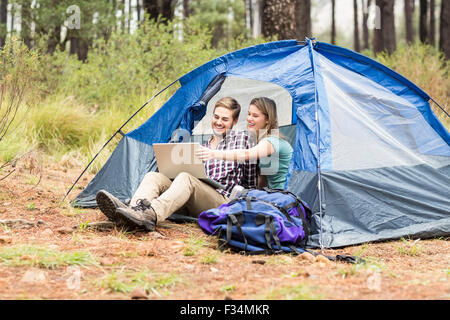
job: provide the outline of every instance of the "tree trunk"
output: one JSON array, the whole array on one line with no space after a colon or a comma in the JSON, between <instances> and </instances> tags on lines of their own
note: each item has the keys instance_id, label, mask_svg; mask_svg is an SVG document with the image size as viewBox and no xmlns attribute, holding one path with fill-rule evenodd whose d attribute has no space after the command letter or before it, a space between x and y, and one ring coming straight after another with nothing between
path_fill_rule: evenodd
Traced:
<instances>
[{"instance_id":1,"label":"tree trunk","mask_svg":"<svg viewBox=\"0 0 450 320\"><path fill-rule=\"evenodd\" d=\"M442 0L441 5L440 28L440 37L439 44L440 50L442 50L445 55L446 59L450 59L450 2L446 0Z\"/></svg>"},{"instance_id":2,"label":"tree trunk","mask_svg":"<svg viewBox=\"0 0 450 320\"><path fill-rule=\"evenodd\" d=\"M427 21L427 14L428 10L427 6L428 4L428 0L420 0L420 7L419 28L419 33L420 41L424 43L428 43ZM444 3L447 0L443 0Z\"/></svg>"},{"instance_id":3,"label":"tree trunk","mask_svg":"<svg viewBox=\"0 0 450 320\"><path fill-rule=\"evenodd\" d=\"M14 2L11 4L10 13L10 34L13 36L15 28L14 30L15 16L16 5Z\"/></svg>"},{"instance_id":4,"label":"tree trunk","mask_svg":"<svg viewBox=\"0 0 450 320\"><path fill-rule=\"evenodd\" d=\"M60 25L56 25L54 29L50 30L50 32L47 44L47 52L51 54L55 51L56 47L60 44L61 40L61 27Z\"/></svg>"},{"instance_id":5,"label":"tree trunk","mask_svg":"<svg viewBox=\"0 0 450 320\"><path fill-rule=\"evenodd\" d=\"M335 0L332 0L331 5L332 3L331 18L331 42L332 44L336 44L336 36L335 19Z\"/></svg>"},{"instance_id":6,"label":"tree trunk","mask_svg":"<svg viewBox=\"0 0 450 320\"><path fill-rule=\"evenodd\" d=\"M295 28L297 32L296 33L296 38L299 40L303 40L307 37L311 37L311 0L295 0L295 18L296 24Z\"/></svg>"},{"instance_id":7,"label":"tree trunk","mask_svg":"<svg viewBox=\"0 0 450 320\"><path fill-rule=\"evenodd\" d=\"M79 44L78 46L79 41L78 37L72 36L68 39L70 39L70 43L69 52L71 54L77 54L78 56L78 50Z\"/></svg>"},{"instance_id":8,"label":"tree trunk","mask_svg":"<svg viewBox=\"0 0 450 320\"><path fill-rule=\"evenodd\" d=\"M171 0L164 0L166 1L161 1L163 2L162 7L162 14L163 18L169 20L173 20L174 16L174 11L176 0L175 1Z\"/></svg>"},{"instance_id":9,"label":"tree trunk","mask_svg":"<svg viewBox=\"0 0 450 320\"><path fill-rule=\"evenodd\" d=\"M31 48L31 0L25 0L22 2L21 11L21 37L24 42L27 46L29 48Z\"/></svg>"},{"instance_id":10,"label":"tree trunk","mask_svg":"<svg viewBox=\"0 0 450 320\"><path fill-rule=\"evenodd\" d=\"M0 48L4 46L5 44L7 32L7 9L8 1L6 0L1 0L0 5L0 29L1 27L0 34Z\"/></svg>"},{"instance_id":11,"label":"tree trunk","mask_svg":"<svg viewBox=\"0 0 450 320\"><path fill-rule=\"evenodd\" d=\"M143 5L145 12L145 13L149 14L149 18L152 19L156 20L158 18L159 12L157 0L143 0Z\"/></svg>"},{"instance_id":12,"label":"tree trunk","mask_svg":"<svg viewBox=\"0 0 450 320\"><path fill-rule=\"evenodd\" d=\"M384 49L384 43L383 38L382 25L378 26L375 22L375 27L373 35L373 48L374 54L376 54L380 52ZM383 0L376 0L375 3L377 9L376 12L377 15L380 15L381 19L383 22L382 13L384 5L384 4Z\"/></svg>"},{"instance_id":13,"label":"tree trunk","mask_svg":"<svg viewBox=\"0 0 450 320\"><path fill-rule=\"evenodd\" d=\"M277 36L279 40L296 38L295 21L294 17L295 11L295 0L264 0L263 17L263 35L267 37L272 36Z\"/></svg>"},{"instance_id":14,"label":"tree trunk","mask_svg":"<svg viewBox=\"0 0 450 320\"><path fill-rule=\"evenodd\" d=\"M413 17L414 7L414 0L404 0L404 5L405 21L406 41L408 44L412 44L414 41Z\"/></svg>"},{"instance_id":15,"label":"tree trunk","mask_svg":"<svg viewBox=\"0 0 450 320\"><path fill-rule=\"evenodd\" d=\"M144 0L143 3L145 11L145 12L149 14L149 18L152 19L157 20L160 15L163 20L163 22L165 21L172 20L174 16L174 7L175 1L173 0Z\"/></svg>"},{"instance_id":16,"label":"tree trunk","mask_svg":"<svg viewBox=\"0 0 450 320\"><path fill-rule=\"evenodd\" d=\"M368 22L369 12L369 8L371 4L371 0L362 0L362 7L363 13L362 20L362 24L363 44L363 49L369 49L369 35Z\"/></svg>"},{"instance_id":17,"label":"tree trunk","mask_svg":"<svg viewBox=\"0 0 450 320\"><path fill-rule=\"evenodd\" d=\"M127 26L128 32L130 35L131 31L131 22L133 18L132 13L132 5L131 0L128 0L128 12L127 19L128 21Z\"/></svg>"},{"instance_id":18,"label":"tree trunk","mask_svg":"<svg viewBox=\"0 0 450 320\"><path fill-rule=\"evenodd\" d=\"M137 18L137 22L138 26L139 26L141 19L141 0L137 0L136 3Z\"/></svg>"},{"instance_id":19,"label":"tree trunk","mask_svg":"<svg viewBox=\"0 0 450 320\"><path fill-rule=\"evenodd\" d=\"M429 31L428 36L430 45L435 46L435 2L434 0L430 0L429 6L430 4L430 11L429 9L430 15ZM445 1L447 0L442 0Z\"/></svg>"},{"instance_id":20,"label":"tree trunk","mask_svg":"<svg viewBox=\"0 0 450 320\"><path fill-rule=\"evenodd\" d=\"M126 29L126 20L125 9L126 5L125 1L127 0L122 0L122 7L121 24L121 32L124 33L125 33Z\"/></svg>"},{"instance_id":21,"label":"tree trunk","mask_svg":"<svg viewBox=\"0 0 450 320\"><path fill-rule=\"evenodd\" d=\"M185 19L189 17L191 14L190 1L188 0L183 0L183 16Z\"/></svg>"},{"instance_id":22,"label":"tree trunk","mask_svg":"<svg viewBox=\"0 0 450 320\"><path fill-rule=\"evenodd\" d=\"M384 0L384 9L382 12L382 23L383 37L384 47L389 54L396 50L396 46L395 27L395 23L394 6L395 0Z\"/></svg>"},{"instance_id":23,"label":"tree trunk","mask_svg":"<svg viewBox=\"0 0 450 320\"><path fill-rule=\"evenodd\" d=\"M245 17L246 27L248 30L252 30L253 26L252 15L253 15L252 6L252 0L245 0Z\"/></svg>"},{"instance_id":24,"label":"tree trunk","mask_svg":"<svg viewBox=\"0 0 450 320\"><path fill-rule=\"evenodd\" d=\"M354 12L354 50L358 52L360 51L359 29L358 15L358 11L357 0L353 0Z\"/></svg>"},{"instance_id":25,"label":"tree trunk","mask_svg":"<svg viewBox=\"0 0 450 320\"><path fill-rule=\"evenodd\" d=\"M379 29L375 25L374 35L374 52L375 54L384 50L386 50L389 54L395 51L396 45L394 15L394 0L376 0L376 5L379 9L377 9L377 14L379 14L381 18L381 24Z\"/></svg>"},{"instance_id":26,"label":"tree trunk","mask_svg":"<svg viewBox=\"0 0 450 320\"><path fill-rule=\"evenodd\" d=\"M249 0L252 1L252 34L254 38L261 36L264 22L263 19L264 0Z\"/></svg>"},{"instance_id":27,"label":"tree trunk","mask_svg":"<svg viewBox=\"0 0 450 320\"><path fill-rule=\"evenodd\" d=\"M78 50L77 55L78 53L78 59L84 62L85 60L86 62L88 54L89 42L86 40L78 39Z\"/></svg>"}]
</instances>

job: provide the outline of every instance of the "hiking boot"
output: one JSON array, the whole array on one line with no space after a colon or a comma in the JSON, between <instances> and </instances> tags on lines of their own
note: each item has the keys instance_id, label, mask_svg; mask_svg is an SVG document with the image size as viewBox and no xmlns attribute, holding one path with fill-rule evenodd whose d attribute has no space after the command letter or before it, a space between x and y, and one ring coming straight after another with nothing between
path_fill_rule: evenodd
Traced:
<instances>
[{"instance_id":1,"label":"hiking boot","mask_svg":"<svg viewBox=\"0 0 450 320\"><path fill-rule=\"evenodd\" d=\"M117 198L108 192L104 190L100 190L96 196L96 200L99 208L104 215L111 221L117 224L120 224L120 220L116 214L116 208L126 208L128 207Z\"/></svg>"},{"instance_id":2,"label":"hiking boot","mask_svg":"<svg viewBox=\"0 0 450 320\"><path fill-rule=\"evenodd\" d=\"M140 199L136 201L138 206L122 208L124 207L117 208L116 213L118 217L127 227L132 228L144 229L148 231L153 231L156 229L157 217L156 213L152 207L151 208L150 202L145 199Z\"/></svg>"}]
</instances>

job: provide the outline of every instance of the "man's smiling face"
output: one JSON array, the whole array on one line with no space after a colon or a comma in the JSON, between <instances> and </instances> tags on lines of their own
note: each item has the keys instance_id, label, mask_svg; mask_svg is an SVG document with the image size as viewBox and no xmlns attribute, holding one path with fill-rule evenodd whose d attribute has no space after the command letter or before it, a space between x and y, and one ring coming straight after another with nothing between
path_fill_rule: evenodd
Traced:
<instances>
[{"instance_id":1,"label":"man's smiling face","mask_svg":"<svg viewBox=\"0 0 450 320\"><path fill-rule=\"evenodd\" d=\"M232 110L230 110L224 107L216 107L213 113L212 122L212 127L213 131L216 136L224 136L228 130L232 129L232 127L236 124L237 120L233 120L233 114Z\"/></svg>"}]
</instances>

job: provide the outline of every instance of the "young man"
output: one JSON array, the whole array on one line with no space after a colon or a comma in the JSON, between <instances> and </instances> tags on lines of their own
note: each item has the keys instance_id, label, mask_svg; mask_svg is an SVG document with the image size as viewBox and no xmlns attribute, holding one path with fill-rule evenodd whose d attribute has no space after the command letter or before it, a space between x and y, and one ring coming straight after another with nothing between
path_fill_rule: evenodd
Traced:
<instances>
[{"instance_id":1,"label":"young man","mask_svg":"<svg viewBox=\"0 0 450 320\"><path fill-rule=\"evenodd\" d=\"M205 162L206 175L224 185L226 189L216 189L187 173L182 172L172 181L163 174L156 172L147 173L132 198L129 205L125 205L112 195L103 190L99 191L96 198L100 210L111 220L119 225L123 225L129 228L144 228L149 231L155 230L157 222L164 221L173 213L183 208L187 210L188 214L195 217L202 212L228 202L231 191L235 185L240 185L246 188L257 188L257 171L256 163L242 163L212 159ZM219 100L215 105L212 121L213 135L205 146L212 149L222 150L237 149L245 149L253 146L247 133L234 131L231 130L238 120L241 107L234 98L227 97Z\"/></svg>"}]
</instances>

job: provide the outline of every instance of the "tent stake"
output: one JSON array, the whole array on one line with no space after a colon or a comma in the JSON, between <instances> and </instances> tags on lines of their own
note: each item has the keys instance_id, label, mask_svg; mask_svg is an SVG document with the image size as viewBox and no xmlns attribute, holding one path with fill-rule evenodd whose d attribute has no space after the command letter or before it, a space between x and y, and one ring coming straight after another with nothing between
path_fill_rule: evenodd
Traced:
<instances>
[{"instance_id":1,"label":"tent stake","mask_svg":"<svg viewBox=\"0 0 450 320\"><path fill-rule=\"evenodd\" d=\"M148 104L155 98L170 87L177 82L178 82L179 79L178 79L168 85L152 97L139 108L123 125L112 135L97 153L82 172L73 184L69 189L62 200L63 202L65 199L72 190L79 180L87 170L89 167L101 152L117 134L117 133L121 133L123 136L122 128L138 113Z\"/></svg>"}]
</instances>

